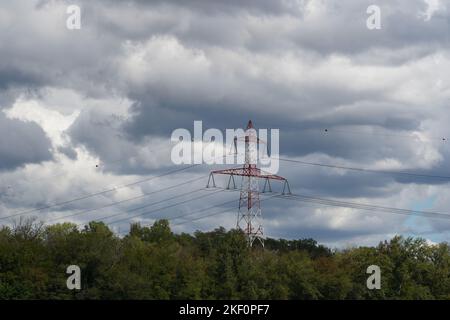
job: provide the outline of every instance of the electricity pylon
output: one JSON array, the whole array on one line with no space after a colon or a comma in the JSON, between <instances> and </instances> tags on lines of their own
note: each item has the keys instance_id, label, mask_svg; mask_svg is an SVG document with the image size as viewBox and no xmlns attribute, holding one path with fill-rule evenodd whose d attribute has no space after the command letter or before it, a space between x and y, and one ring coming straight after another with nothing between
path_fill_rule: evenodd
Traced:
<instances>
[{"instance_id":1,"label":"electricity pylon","mask_svg":"<svg viewBox=\"0 0 450 320\"><path fill-rule=\"evenodd\" d=\"M229 175L227 188L230 189L231 182L236 189L235 176L242 176L239 205L237 220L237 228L241 229L245 234L247 238L248 244L251 247L255 241L259 241L264 247L264 233L261 220L261 213L259 185L259 179L265 179L263 191L264 193L267 187L269 192L272 192L270 181L273 180L283 181L283 195L286 191L290 194L290 187L286 178L276 175L266 173L257 167L257 156L258 144L263 143L257 136L251 120L248 123L243 139L245 142L245 162L243 167L221 170L216 170L211 172L208 181L207 188L212 184L215 188L215 183L214 174ZM234 137L235 152L237 153L237 140L241 138Z\"/></svg>"}]
</instances>

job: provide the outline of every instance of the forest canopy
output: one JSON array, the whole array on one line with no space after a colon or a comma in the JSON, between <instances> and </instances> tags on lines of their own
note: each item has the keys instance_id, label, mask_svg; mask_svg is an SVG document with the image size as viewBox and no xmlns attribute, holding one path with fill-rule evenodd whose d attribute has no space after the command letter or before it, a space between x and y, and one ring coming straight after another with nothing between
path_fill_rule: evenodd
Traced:
<instances>
[{"instance_id":1,"label":"forest canopy","mask_svg":"<svg viewBox=\"0 0 450 320\"><path fill-rule=\"evenodd\" d=\"M47 226L31 221L0 229L0 299L450 299L450 249L447 243L432 245L420 238L405 238L397 236L374 247L358 247L339 250L332 250L311 239L292 240L276 239L266 239L264 248L248 248L245 237L240 231L218 228L213 231L177 234L173 233L167 220L157 220L150 228L132 223L129 233L121 238L115 234L102 222L91 222L80 231L75 224L66 223ZM69 265L78 265L81 271L81 290L69 290L66 285L67 277L66 270ZM369 265L378 265L381 270L381 290L369 290L365 284L369 275L366 271Z\"/></svg>"}]
</instances>

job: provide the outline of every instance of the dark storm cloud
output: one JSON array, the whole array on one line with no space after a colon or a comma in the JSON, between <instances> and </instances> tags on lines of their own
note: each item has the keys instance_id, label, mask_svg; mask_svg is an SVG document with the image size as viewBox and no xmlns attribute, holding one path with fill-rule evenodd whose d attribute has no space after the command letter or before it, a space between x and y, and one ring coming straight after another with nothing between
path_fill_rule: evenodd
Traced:
<instances>
[{"instance_id":1,"label":"dark storm cloud","mask_svg":"<svg viewBox=\"0 0 450 320\"><path fill-rule=\"evenodd\" d=\"M42 129L36 124L13 119L9 119L4 116L3 113L0 113L0 170L11 170L28 163L37 163L52 159L51 148L51 144L49 140Z\"/></svg>"},{"instance_id":2,"label":"dark storm cloud","mask_svg":"<svg viewBox=\"0 0 450 320\"><path fill-rule=\"evenodd\" d=\"M369 0L362 1L328 1L323 3L319 1L270 1L270 6L265 2L240 2L204 1L170 2L150 1L141 6L142 2L135 1L136 5L160 13L162 17L157 25L152 21L144 21L142 27L148 23L150 28L129 28L128 24L107 16L99 21L109 27L114 27L117 32L132 39L145 38L156 34L173 34L185 44L203 47L211 45L228 48L245 48L254 52L279 52L301 48L326 55L338 53L354 55L375 48L387 48L391 50L401 50L402 48L421 47L428 53L442 46L448 46L449 34L448 12L435 14L432 19L428 20L418 14L419 11L425 12L427 7L425 1L417 0L379 1L375 4L380 6L382 11L382 29L374 33L366 28L367 8L375 3ZM167 10L173 10L185 19L172 20L167 18ZM403 62L416 58L411 51L408 56L396 58ZM308 18L308 14L319 12L320 16Z\"/></svg>"},{"instance_id":3,"label":"dark storm cloud","mask_svg":"<svg viewBox=\"0 0 450 320\"><path fill-rule=\"evenodd\" d=\"M273 15L297 12L298 8L301 8L301 2L293 0L274 1L270 0L232 0L226 1L212 0L188 0L184 1L172 0L127 0L123 1L119 0L103 0L104 2L112 5L116 5L120 3L130 4L134 4L140 7L169 6L180 7L197 12L207 14L216 13L237 14L235 13L247 12L255 14L273 14Z\"/></svg>"},{"instance_id":4,"label":"dark storm cloud","mask_svg":"<svg viewBox=\"0 0 450 320\"><path fill-rule=\"evenodd\" d=\"M427 45L427 52L431 52L437 48L448 45L448 15L438 14L428 21L418 15L419 10L424 12L426 8L425 2L420 0L406 1L376 1L365 0L361 1L332 1L326 7L326 18L304 24L302 32L298 32L293 38L301 46L309 48L321 53L327 54L339 52L347 54L356 54L360 52L365 52L373 48L386 48L393 50L420 45ZM378 5L381 10L381 29L374 32L366 28L366 21L369 15L364 13L370 5Z\"/></svg>"},{"instance_id":5,"label":"dark storm cloud","mask_svg":"<svg viewBox=\"0 0 450 320\"><path fill-rule=\"evenodd\" d=\"M37 75L29 74L20 69L11 68L7 66L2 67L0 63L0 90L5 90L10 88L19 87L39 87L43 83Z\"/></svg>"},{"instance_id":6,"label":"dark storm cloud","mask_svg":"<svg viewBox=\"0 0 450 320\"><path fill-rule=\"evenodd\" d=\"M73 160L76 160L77 158L77 153L75 149L71 147L67 146L68 147L59 147L58 150L60 152L67 156L69 158Z\"/></svg>"},{"instance_id":7,"label":"dark storm cloud","mask_svg":"<svg viewBox=\"0 0 450 320\"><path fill-rule=\"evenodd\" d=\"M120 145L121 132L116 128L118 123L120 123L120 119L113 116L106 117L94 111L92 112L84 112L79 116L75 122L70 128L67 133L71 136L72 140L75 145L80 144L84 145L91 151L102 156L104 158L110 160L116 160L124 158L126 153L128 155L130 150L126 150L127 145Z\"/></svg>"}]
</instances>

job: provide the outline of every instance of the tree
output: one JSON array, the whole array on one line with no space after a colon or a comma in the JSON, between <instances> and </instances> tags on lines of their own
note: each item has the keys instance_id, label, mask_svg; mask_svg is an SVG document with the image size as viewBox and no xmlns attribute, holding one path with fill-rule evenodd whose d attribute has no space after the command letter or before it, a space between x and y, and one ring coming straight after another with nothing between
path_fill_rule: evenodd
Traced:
<instances>
[{"instance_id":1,"label":"tree","mask_svg":"<svg viewBox=\"0 0 450 320\"><path fill-rule=\"evenodd\" d=\"M80 231L75 224L67 223L44 226L32 219L22 219L11 228L3 226L0 230L0 299L450 299L450 249L447 243L432 245L423 239L395 237L374 247L361 247L332 251L311 239L286 240L282 239L267 239L265 248L248 248L244 234L238 230L227 230L221 227L209 232L196 231L193 235L173 233L167 220L157 220L149 227L132 224L128 235L122 238L117 236L103 222L90 222ZM81 270L82 290L69 291L66 286L66 268L70 265L78 265ZM371 264L381 267L381 290L369 290L366 285L367 275L366 270Z\"/></svg>"}]
</instances>

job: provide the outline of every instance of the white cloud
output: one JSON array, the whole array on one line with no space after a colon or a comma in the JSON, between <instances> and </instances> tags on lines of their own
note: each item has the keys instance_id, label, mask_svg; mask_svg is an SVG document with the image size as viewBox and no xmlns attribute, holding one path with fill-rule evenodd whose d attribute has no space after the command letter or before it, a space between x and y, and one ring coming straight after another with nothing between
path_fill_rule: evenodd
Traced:
<instances>
[{"instance_id":1,"label":"white cloud","mask_svg":"<svg viewBox=\"0 0 450 320\"><path fill-rule=\"evenodd\" d=\"M427 6L425 12L420 12L420 16L423 16L425 21L429 21L433 16L434 14L440 10L444 10L445 8L443 1L439 0L424 0Z\"/></svg>"}]
</instances>

